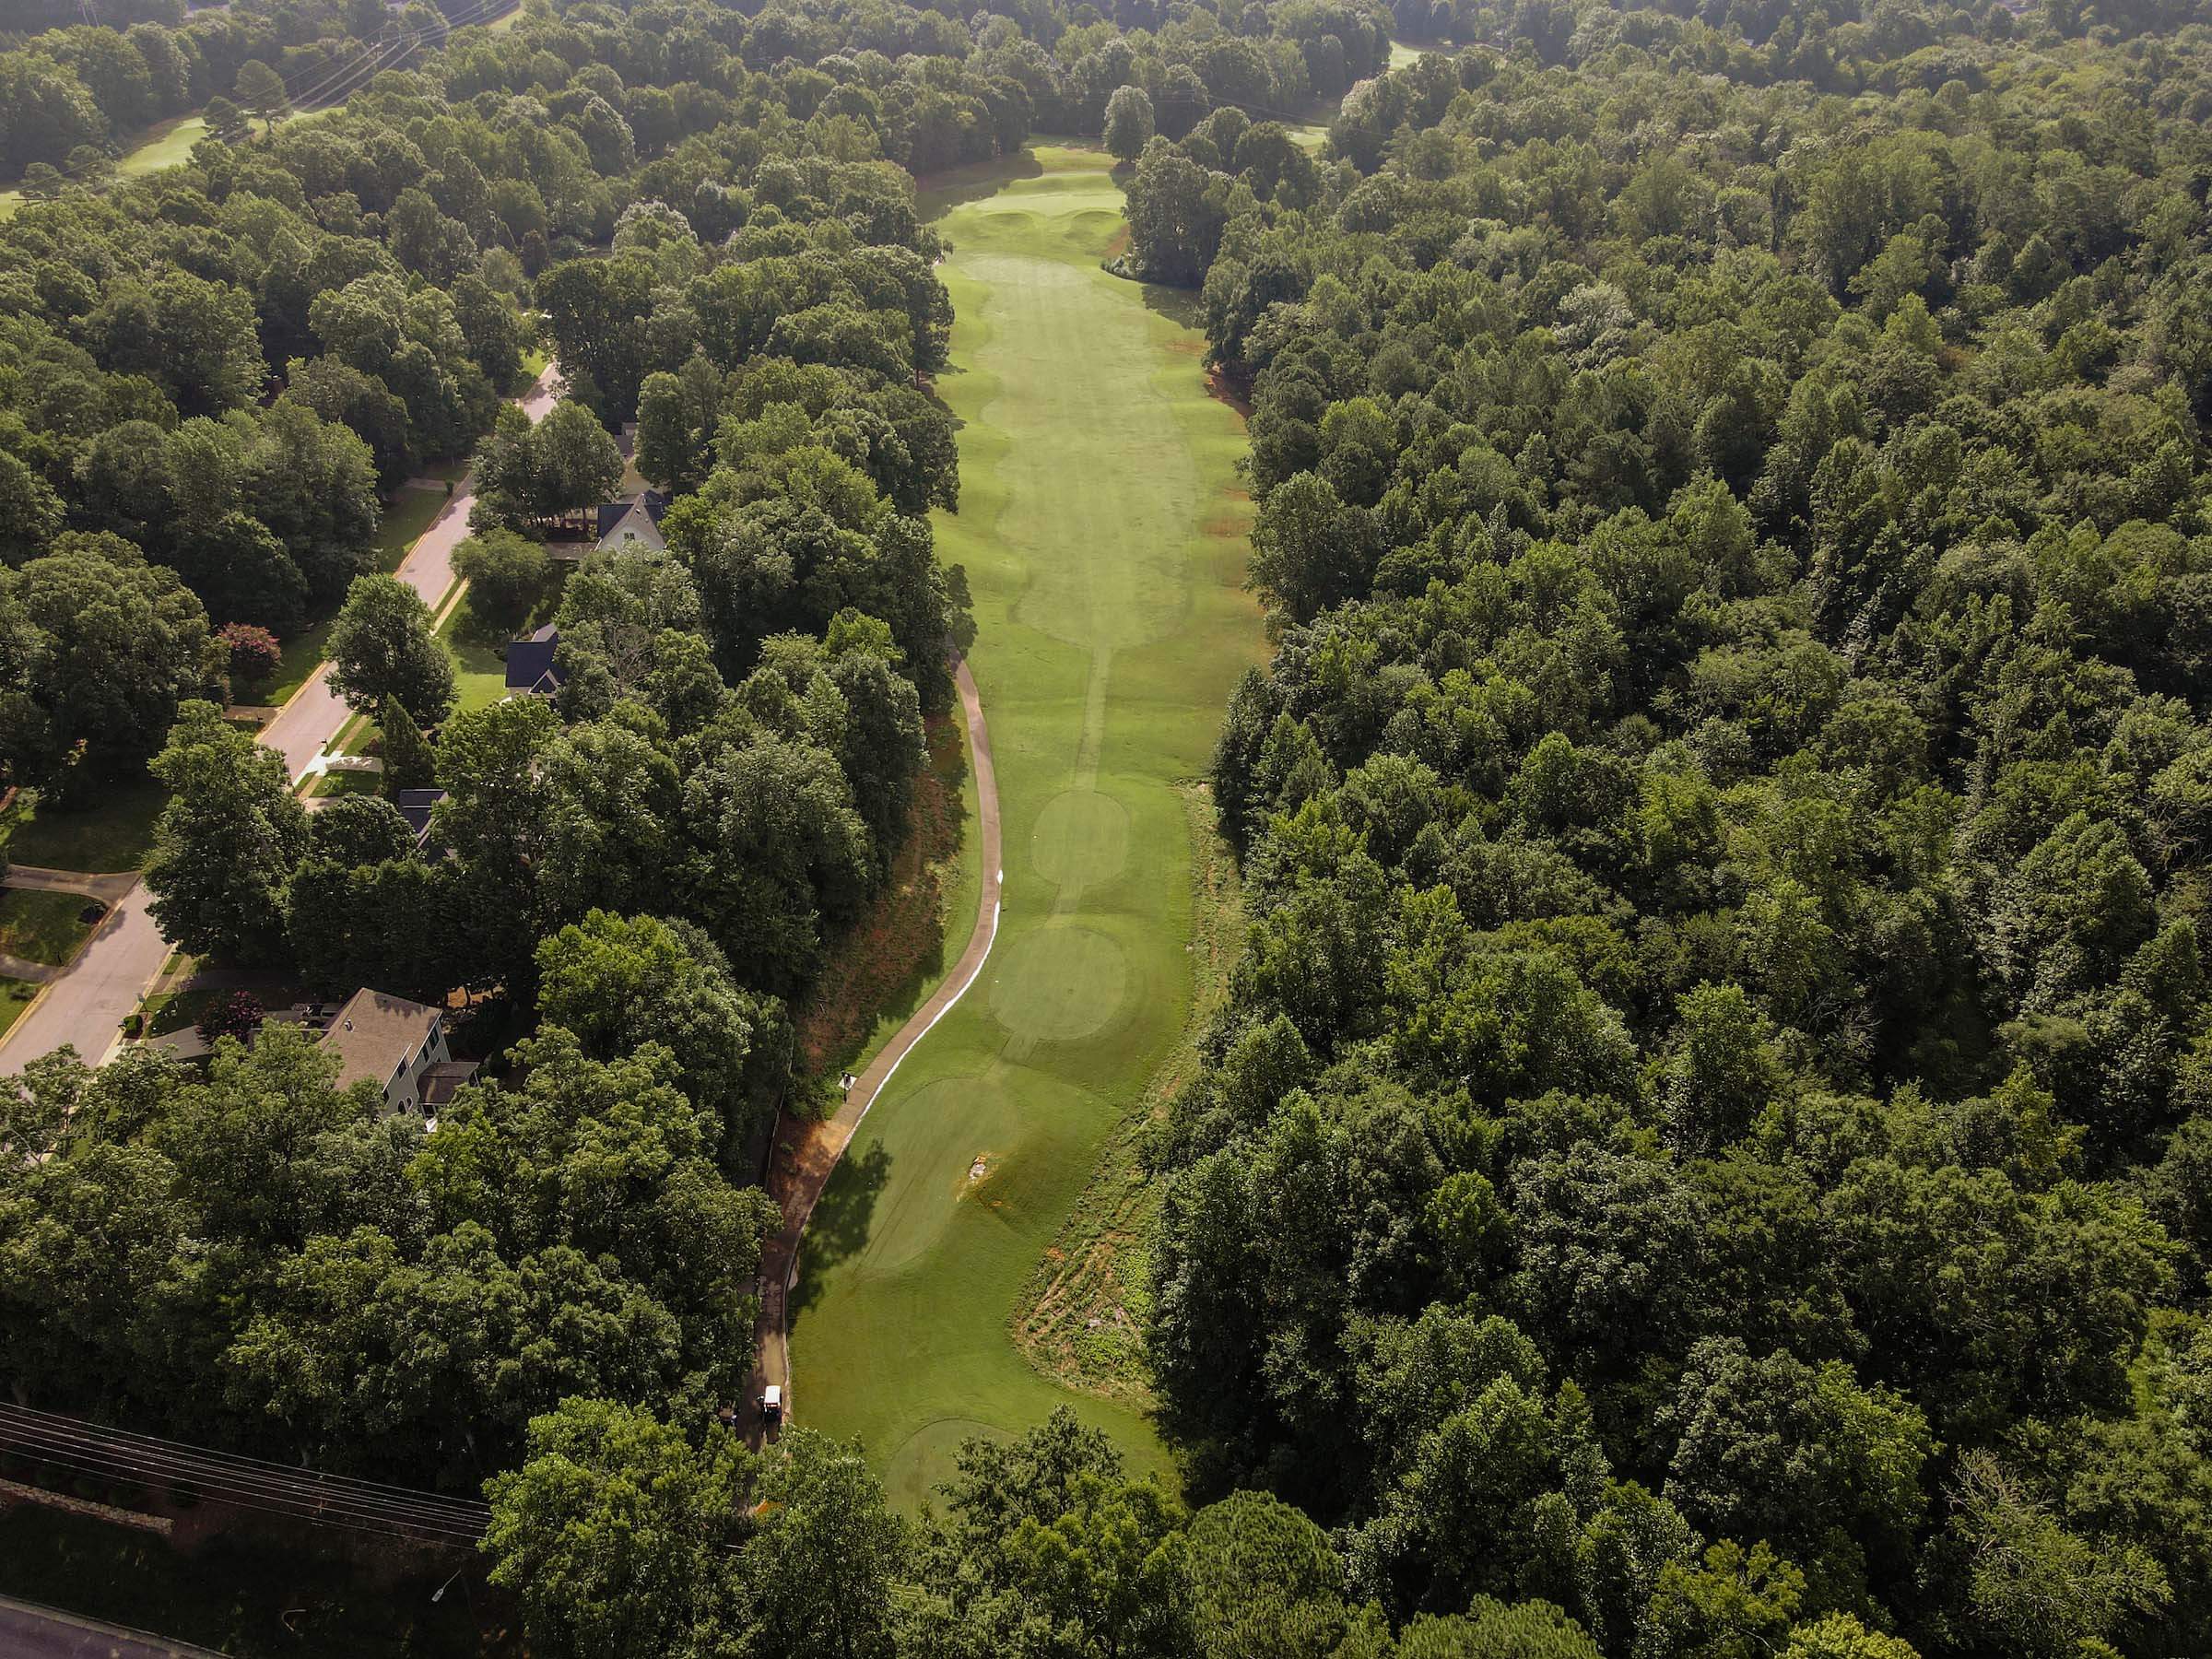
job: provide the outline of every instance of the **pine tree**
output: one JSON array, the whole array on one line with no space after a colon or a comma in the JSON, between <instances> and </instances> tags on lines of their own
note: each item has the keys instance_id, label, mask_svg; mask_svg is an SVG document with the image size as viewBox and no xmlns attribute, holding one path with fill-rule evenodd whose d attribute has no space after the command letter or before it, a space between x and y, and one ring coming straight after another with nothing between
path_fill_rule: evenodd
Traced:
<instances>
[{"instance_id":1,"label":"pine tree","mask_svg":"<svg viewBox=\"0 0 2212 1659\"><path fill-rule=\"evenodd\" d=\"M383 786L387 797L402 790L429 786L434 781L434 756L430 746L406 707L395 699L388 699L379 711L379 724L382 736Z\"/></svg>"}]
</instances>

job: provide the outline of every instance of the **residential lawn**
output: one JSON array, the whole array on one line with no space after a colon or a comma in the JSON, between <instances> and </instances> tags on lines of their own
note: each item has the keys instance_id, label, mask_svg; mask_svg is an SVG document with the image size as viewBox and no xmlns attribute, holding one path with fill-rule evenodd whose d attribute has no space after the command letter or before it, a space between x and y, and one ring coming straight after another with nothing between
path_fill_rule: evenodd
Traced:
<instances>
[{"instance_id":1,"label":"residential lawn","mask_svg":"<svg viewBox=\"0 0 2212 1659\"><path fill-rule=\"evenodd\" d=\"M448 498L442 491L404 488L394 491L394 499L385 506L376 546L376 569L389 573L396 570L407 552L447 504ZM268 683L241 690L257 705L280 706L300 688L322 662L335 615L320 618L282 641L279 666Z\"/></svg>"},{"instance_id":2,"label":"residential lawn","mask_svg":"<svg viewBox=\"0 0 2212 1659\"><path fill-rule=\"evenodd\" d=\"M111 782L102 789L100 798L87 809L65 811L41 806L33 792L23 792L0 823L0 832L6 832L6 858L16 864L95 873L111 873L137 868L150 848L154 821L169 798L161 785L150 778Z\"/></svg>"},{"instance_id":3,"label":"residential lawn","mask_svg":"<svg viewBox=\"0 0 2212 1659\"><path fill-rule=\"evenodd\" d=\"M315 797L380 794L382 787L382 773L356 771L324 771L309 793Z\"/></svg>"},{"instance_id":4,"label":"residential lawn","mask_svg":"<svg viewBox=\"0 0 2212 1659\"><path fill-rule=\"evenodd\" d=\"M396 571L408 551L449 502L443 491L402 488L385 504L377 543L377 569L387 573Z\"/></svg>"},{"instance_id":5,"label":"residential lawn","mask_svg":"<svg viewBox=\"0 0 2212 1659\"><path fill-rule=\"evenodd\" d=\"M534 382L545 370L550 360L549 354L541 348L530 347L522 352L523 370L526 382Z\"/></svg>"},{"instance_id":6,"label":"residential lawn","mask_svg":"<svg viewBox=\"0 0 2212 1659\"><path fill-rule=\"evenodd\" d=\"M0 977L0 1034L4 1034L29 1006L41 987L33 983L11 978Z\"/></svg>"},{"instance_id":7,"label":"residential lawn","mask_svg":"<svg viewBox=\"0 0 2212 1659\"><path fill-rule=\"evenodd\" d=\"M470 596L466 593L450 608L438 631L456 660L458 699L454 712L467 712L498 702L506 695L504 647L516 631L489 626L476 616ZM571 566L555 564L553 580L533 615L520 627L523 633L552 618L559 607L560 592Z\"/></svg>"},{"instance_id":8,"label":"residential lawn","mask_svg":"<svg viewBox=\"0 0 2212 1659\"><path fill-rule=\"evenodd\" d=\"M454 712L466 712L496 703L505 695L505 664L488 631L477 622L467 595L453 606L438 632L456 659L458 699Z\"/></svg>"},{"instance_id":9,"label":"residential lawn","mask_svg":"<svg viewBox=\"0 0 2212 1659\"><path fill-rule=\"evenodd\" d=\"M1004 838L1003 915L994 952L976 983L901 1066L860 1128L811 1221L793 1312L793 1394L798 1421L838 1437L860 1435L900 1505L916 1507L968 1435L1022 1432L1064 1404L1112 1436L1136 1471L1167 1469L1165 1450L1140 1410L1062 1388L1035 1371L1014 1343L1008 1319L1092 1176L1103 1147L1181 1041L1192 1010L1193 842L1181 782L1202 775L1234 679L1266 654L1259 611L1241 585L1250 512L1232 468L1245 443L1241 420L1205 390L1202 337L1172 319L1152 292L1098 268L1123 223L1123 195L1097 150L1037 148L988 176L973 169L932 200L956 251L942 270L959 317L942 394L961 422L962 512L936 522L943 559L966 566L979 634L972 661L992 736Z\"/></svg>"},{"instance_id":10,"label":"residential lawn","mask_svg":"<svg viewBox=\"0 0 2212 1659\"><path fill-rule=\"evenodd\" d=\"M302 687L323 660L324 649L335 616L321 618L293 636L282 640L279 666L269 682L251 689L251 697L257 705L280 706Z\"/></svg>"},{"instance_id":11,"label":"residential lawn","mask_svg":"<svg viewBox=\"0 0 2212 1659\"><path fill-rule=\"evenodd\" d=\"M354 714L341 727L338 733L325 747L323 752L331 755L354 755L368 753L368 745L380 735L374 722L366 714Z\"/></svg>"},{"instance_id":12,"label":"residential lawn","mask_svg":"<svg viewBox=\"0 0 2212 1659\"><path fill-rule=\"evenodd\" d=\"M146 1036L160 1036L192 1029L207 1009L236 993L234 988L203 986L157 994L146 999L139 1010L148 1022ZM255 986L250 993L267 1009L286 1008L309 998L304 989L296 985Z\"/></svg>"},{"instance_id":13,"label":"residential lawn","mask_svg":"<svg viewBox=\"0 0 2212 1659\"><path fill-rule=\"evenodd\" d=\"M55 967L68 962L99 919L84 920L88 911L100 911L97 902L76 894L9 888L0 890L0 952Z\"/></svg>"},{"instance_id":14,"label":"residential lawn","mask_svg":"<svg viewBox=\"0 0 2212 1659\"><path fill-rule=\"evenodd\" d=\"M148 1021L147 1035L151 1036L165 1035L192 1028L206 1009L228 993L220 988L203 987L174 992L160 993L147 998L140 1009Z\"/></svg>"}]
</instances>

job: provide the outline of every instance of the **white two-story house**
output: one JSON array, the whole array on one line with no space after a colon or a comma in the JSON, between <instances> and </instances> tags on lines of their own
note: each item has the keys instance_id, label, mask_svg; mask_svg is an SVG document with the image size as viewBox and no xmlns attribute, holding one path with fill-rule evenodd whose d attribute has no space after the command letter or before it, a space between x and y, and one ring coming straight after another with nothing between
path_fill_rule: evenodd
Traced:
<instances>
[{"instance_id":1,"label":"white two-story house","mask_svg":"<svg viewBox=\"0 0 2212 1659\"><path fill-rule=\"evenodd\" d=\"M322 1036L322 1045L340 1057L339 1088L365 1079L378 1085L388 1110L430 1116L475 1066L453 1061L447 1043L441 1009L365 988L350 996Z\"/></svg>"}]
</instances>

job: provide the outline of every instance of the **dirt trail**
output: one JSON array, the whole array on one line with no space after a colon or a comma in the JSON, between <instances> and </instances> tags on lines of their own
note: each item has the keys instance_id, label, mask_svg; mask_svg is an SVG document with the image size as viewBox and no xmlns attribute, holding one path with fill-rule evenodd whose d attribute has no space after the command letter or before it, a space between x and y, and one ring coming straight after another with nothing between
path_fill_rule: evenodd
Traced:
<instances>
[{"instance_id":1,"label":"dirt trail","mask_svg":"<svg viewBox=\"0 0 2212 1659\"><path fill-rule=\"evenodd\" d=\"M771 1154L768 1189L783 1212L782 1227L763 1245L756 1365L739 1412L750 1442L758 1447L764 1434L757 1406L764 1387L773 1384L782 1388L786 1421L797 1415L789 1361L787 1308L796 1275L800 1241L818 1198L870 1107L905 1056L978 978L996 935L1003 867L1000 817L989 734L975 682L964 659L956 665L956 685L968 732L978 805L982 881L977 918L967 947L933 994L866 1066L834 1115L822 1121L787 1120L780 1126Z\"/></svg>"}]
</instances>

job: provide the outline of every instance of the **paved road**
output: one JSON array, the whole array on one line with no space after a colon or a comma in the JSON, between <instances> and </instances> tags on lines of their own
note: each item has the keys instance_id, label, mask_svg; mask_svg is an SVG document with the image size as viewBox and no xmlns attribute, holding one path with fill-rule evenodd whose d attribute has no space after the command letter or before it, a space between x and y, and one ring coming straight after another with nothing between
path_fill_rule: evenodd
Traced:
<instances>
[{"instance_id":1,"label":"paved road","mask_svg":"<svg viewBox=\"0 0 2212 1659\"><path fill-rule=\"evenodd\" d=\"M327 685L328 667L325 663L263 730L259 741L283 754L289 776L298 781L312 760L350 719L350 712ZM444 511L416 543L396 573L435 610L453 585L453 551L467 535L467 520L475 499L471 481L465 478ZM555 403L555 371L550 365L520 401L532 420L541 419Z\"/></svg>"},{"instance_id":2,"label":"paved road","mask_svg":"<svg viewBox=\"0 0 2212 1659\"><path fill-rule=\"evenodd\" d=\"M756 1405L765 1385L782 1386L787 1420L796 1415L790 1368L786 1322L789 1294L797 1277L799 1244L816 1202L862 1121L898 1065L978 978L997 933L1003 865L1000 816L988 727L971 671L963 659L957 665L956 683L969 734L978 797L982 877L976 922L963 954L934 992L861 1074L838 1112L825 1122L786 1121L772 1149L768 1189L782 1209L783 1226L762 1248L762 1292L755 1368L738 1418L756 1448L764 1437Z\"/></svg>"},{"instance_id":3,"label":"paved road","mask_svg":"<svg viewBox=\"0 0 2212 1659\"><path fill-rule=\"evenodd\" d=\"M223 1659L211 1650L180 1644L157 1637L0 1595L0 1652L14 1659Z\"/></svg>"},{"instance_id":4,"label":"paved road","mask_svg":"<svg viewBox=\"0 0 2212 1659\"><path fill-rule=\"evenodd\" d=\"M142 884L135 882L114 900L111 912L69 971L50 985L0 1040L0 1075L17 1074L30 1061L68 1044L88 1062L102 1063L120 1041L122 1021L138 1006L167 959L168 947L147 912L147 896ZM351 716L326 684L328 665L324 664L262 732L260 741L282 753L295 782ZM465 536L475 493L465 478L446 509L412 547L396 573L435 609L454 583L451 554ZM550 365L519 401L533 420L541 418L556 403L556 371Z\"/></svg>"}]
</instances>

